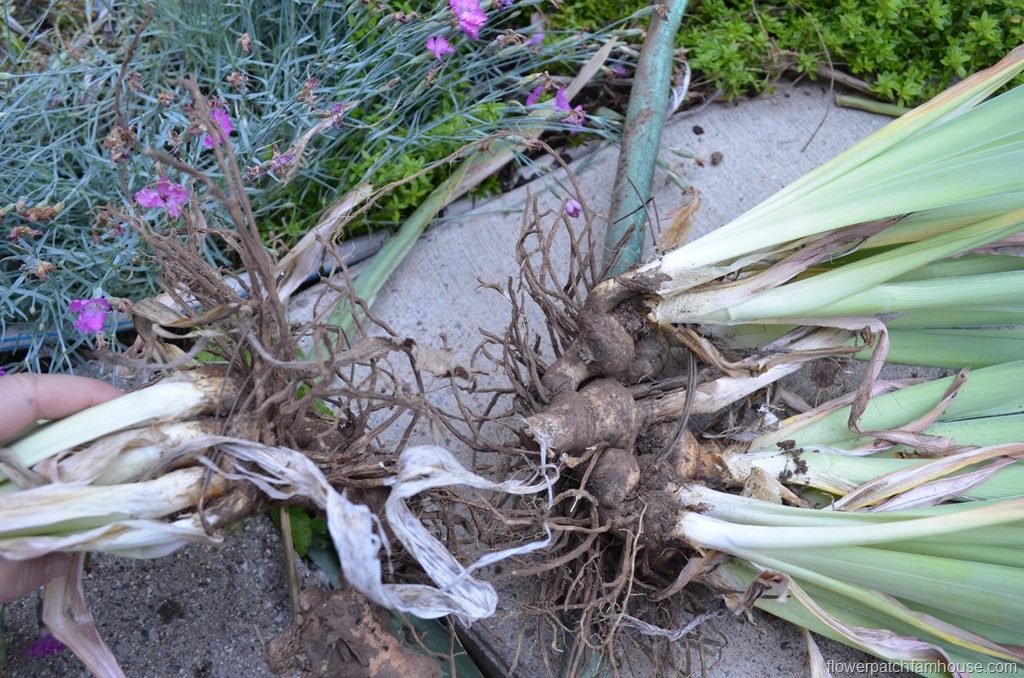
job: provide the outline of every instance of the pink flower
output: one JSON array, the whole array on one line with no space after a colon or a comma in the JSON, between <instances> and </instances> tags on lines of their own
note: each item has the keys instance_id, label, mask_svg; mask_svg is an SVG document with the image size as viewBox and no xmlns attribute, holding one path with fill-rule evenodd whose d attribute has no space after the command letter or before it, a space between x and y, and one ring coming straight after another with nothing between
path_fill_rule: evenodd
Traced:
<instances>
[{"instance_id":1,"label":"pink flower","mask_svg":"<svg viewBox=\"0 0 1024 678\"><path fill-rule=\"evenodd\" d=\"M570 199L565 202L564 210L567 215L572 218L578 217L582 211L582 206L576 199Z\"/></svg>"},{"instance_id":2,"label":"pink flower","mask_svg":"<svg viewBox=\"0 0 1024 678\"><path fill-rule=\"evenodd\" d=\"M449 0L449 4L458 21L460 29L471 39L478 39L480 30L483 26L487 19L486 15L480 6L480 0Z\"/></svg>"},{"instance_id":3,"label":"pink flower","mask_svg":"<svg viewBox=\"0 0 1024 678\"><path fill-rule=\"evenodd\" d=\"M539 100L543 92L543 85L539 85L534 89L533 89L526 99L526 106L532 106L536 104Z\"/></svg>"},{"instance_id":4,"label":"pink flower","mask_svg":"<svg viewBox=\"0 0 1024 678\"><path fill-rule=\"evenodd\" d=\"M570 126L570 133L574 134L583 128L586 118L584 110L581 105L577 105L569 111L569 114L560 121Z\"/></svg>"},{"instance_id":5,"label":"pink flower","mask_svg":"<svg viewBox=\"0 0 1024 678\"><path fill-rule=\"evenodd\" d=\"M572 110L567 97L566 91L563 89L558 89L554 101L554 106L556 110L567 112Z\"/></svg>"},{"instance_id":6,"label":"pink flower","mask_svg":"<svg viewBox=\"0 0 1024 678\"><path fill-rule=\"evenodd\" d=\"M74 299L69 305L69 312L79 314L74 322L75 328L84 333L97 333L102 331L107 315L111 310L111 306L107 300L102 298L93 298L91 299Z\"/></svg>"},{"instance_id":7,"label":"pink flower","mask_svg":"<svg viewBox=\"0 0 1024 678\"><path fill-rule=\"evenodd\" d=\"M182 185L172 183L165 177L159 177L154 188L147 187L135 193L135 200L140 206L148 208L164 208L170 216L174 218L181 217L182 207L189 199L189 193Z\"/></svg>"},{"instance_id":8,"label":"pink flower","mask_svg":"<svg viewBox=\"0 0 1024 678\"><path fill-rule=\"evenodd\" d=\"M452 54L454 50L448 41L442 36L430 36L426 41L426 49L433 54L436 59L441 60L445 55Z\"/></svg>"},{"instance_id":9,"label":"pink flower","mask_svg":"<svg viewBox=\"0 0 1024 678\"><path fill-rule=\"evenodd\" d=\"M564 89L559 89L556 93L554 104L555 109L569 114L560 121L570 126L570 132L574 134L583 128L586 119L583 107L579 105L571 107L567 95Z\"/></svg>"},{"instance_id":10,"label":"pink flower","mask_svg":"<svg viewBox=\"0 0 1024 678\"><path fill-rule=\"evenodd\" d=\"M37 640L32 643L25 651L25 656L36 659L51 655L57 654L63 651L65 647L59 640L49 633L42 633Z\"/></svg>"},{"instance_id":11,"label":"pink flower","mask_svg":"<svg viewBox=\"0 0 1024 678\"><path fill-rule=\"evenodd\" d=\"M210 110L210 117L217 129L216 140L213 135L207 134L204 138L203 143L206 148L212 148L221 142L221 137L226 138L234 129L232 121L223 107L215 107Z\"/></svg>"}]
</instances>

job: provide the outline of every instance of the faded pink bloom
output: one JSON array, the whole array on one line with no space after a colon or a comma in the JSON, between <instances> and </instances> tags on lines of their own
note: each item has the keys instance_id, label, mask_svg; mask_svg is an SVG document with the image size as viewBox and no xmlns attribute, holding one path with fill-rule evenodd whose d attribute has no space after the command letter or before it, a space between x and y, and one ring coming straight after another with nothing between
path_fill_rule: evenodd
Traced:
<instances>
[{"instance_id":1,"label":"faded pink bloom","mask_svg":"<svg viewBox=\"0 0 1024 678\"><path fill-rule=\"evenodd\" d=\"M486 15L480 6L480 0L449 0L449 4L451 9L458 21L460 29L471 39L478 39L480 30L486 22Z\"/></svg>"},{"instance_id":2,"label":"faded pink bloom","mask_svg":"<svg viewBox=\"0 0 1024 678\"><path fill-rule=\"evenodd\" d=\"M164 208L170 216L174 218L181 217L182 207L189 199L189 192L183 185L173 183L165 177L159 177L153 188L147 187L135 193L135 200L140 206L148 208Z\"/></svg>"},{"instance_id":3,"label":"faded pink bloom","mask_svg":"<svg viewBox=\"0 0 1024 678\"><path fill-rule=\"evenodd\" d=\"M93 298L91 299L74 299L69 305L69 312L79 314L74 322L74 327L84 333L97 333L102 331L107 315L112 309L108 301L102 298Z\"/></svg>"},{"instance_id":4,"label":"faded pink bloom","mask_svg":"<svg viewBox=\"0 0 1024 678\"><path fill-rule=\"evenodd\" d=\"M331 107L332 125L334 129L340 130L342 125L341 124L346 111L353 107L350 105L339 102L335 102Z\"/></svg>"},{"instance_id":5,"label":"faded pink bloom","mask_svg":"<svg viewBox=\"0 0 1024 678\"><path fill-rule=\"evenodd\" d=\"M433 54L436 59L441 60L445 55L452 54L454 50L448 41L442 36L432 36L427 38L426 43L427 50Z\"/></svg>"},{"instance_id":6,"label":"faded pink bloom","mask_svg":"<svg viewBox=\"0 0 1024 678\"><path fill-rule=\"evenodd\" d=\"M574 134L583 128L586 118L584 110L582 105L577 105L569 111L569 114L560 121L570 126L570 133Z\"/></svg>"},{"instance_id":7,"label":"faded pink bloom","mask_svg":"<svg viewBox=\"0 0 1024 678\"><path fill-rule=\"evenodd\" d=\"M275 145L273 151L273 156L269 162L270 169L278 174L289 167L295 160L295 154L291 152L281 153Z\"/></svg>"},{"instance_id":8,"label":"faded pink bloom","mask_svg":"<svg viewBox=\"0 0 1024 678\"><path fill-rule=\"evenodd\" d=\"M560 121L569 125L573 134L579 131L585 123L585 113L583 107L579 105L572 107L569 102L567 95L564 89L559 89L556 93L554 104L555 109L569 114Z\"/></svg>"},{"instance_id":9,"label":"faded pink bloom","mask_svg":"<svg viewBox=\"0 0 1024 678\"><path fill-rule=\"evenodd\" d=\"M558 89L555 96L554 103L555 110L566 112L570 112L572 109L569 103L565 89Z\"/></svg>"},{"instance_id":10,"label":"faded pink bloom","mask_svg":"<svg viewBox=\"0 0 1024 678\"><path fill-rule=\"evenodd\" d=\"M543 85L539 85L533 89L526 99L526 106L532 106L536 104L539 100L543 92Z\"/></svg>"},{"instance_id":11,"label":"faded pink bloom","mask_svg":"<svg viewBox=\"0 0 1024 678\"><path fill-rule=\"evenodd\" d=\"M614 64L609 67L609 71L612 76L616 78L626 78L628 74L627 69L623 66L619 64Z\"/></svg>"},{"instance_id":12,"label":"faded pink bloom","mask_svg":"<svg viewBox=\"0 0 1024 678\"><path fill-rule=\"evenodd\" d=\"M55 637L49 633L43 633L25 650L25 656L35 659L57 654L65 650L65 646Z\"/></svg>"},{"instance_id":13,"label":"faded pink bloom","mask_svg":"<svg viewBox=\"0 0 1024 678\"><path fill-rule=\"evenodd\" d=\"M564 210L567 215L572 218L578 217L582 211L582 206L576 199L570 199L565 202Z\"/></svg>"},{"instance_id":14,"label":"faded pink bloom","mask_svg":"<svg viewBox=\"0 0 1024 678\"><path fill-rule=\"evenodd\" d=\"M212 148L221 142L221 135L225 138L234 130L233 124L225 109L221 107L215 107L210 110L210 117L214 124L219 128L215 140L213 135L207 134L204 138L203 143L206 148Z\"/></svg>"}]
</instances>

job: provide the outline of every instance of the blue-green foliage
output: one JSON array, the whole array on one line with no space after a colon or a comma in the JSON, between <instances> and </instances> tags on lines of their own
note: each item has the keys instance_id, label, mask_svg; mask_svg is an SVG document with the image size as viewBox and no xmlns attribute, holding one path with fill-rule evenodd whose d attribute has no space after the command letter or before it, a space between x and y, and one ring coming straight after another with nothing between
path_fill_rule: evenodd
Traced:
<instances>
[{"instance_id":1,"label":"blue-green foliage","mask_svg":"<svg viewBox=\"0 0 1024 678\"><path fill-rule=\"evenodd\" d=\"M573 73L610 34L549 31L542 46L522 44L532 32L528 18L542 0L521 0L508 10L491 9L480 40L471 41L459 31L446 2L404 2L405 11L361 0L249 0L230 2L199 0L155 0L152 20L140 36L119 101L124 123L143 146L163 149L217 177L212 154L190 130L184 77L195 77L204 93L224 107L236 126L231 142L239 162L250 169L249 197L267 244L280 250L294 242L335 199L365 180L378 188L406 177L471 142L509 126L541 123L525 121L522 100L537 73ZM120 66L147 12L145 3L115 2L107 22L91 33L83 17L68 27L66 15L22 18L22 23L63 49L48 50L28 39L9 40L0 67L0 137L5 151L0 158L0 200L3 234L20 225L33 228L11 239L0 238L0 341L19 331L32 334L31 347L21 364L30 368L70 369L70 352L93 339L74 330L66 309L71 298L138 298L157 290L156 271L132 231L103 209L108 204L121 211L135 209L131 196L165 172L173 182L187 182L211 229L229 224L223 209L172 167L159 169L136 151L117 165L104 141L121 119L115 106ZM411 211L447 170L440 168L384 196L356 228L391 227ZM337 122L313 137L291 172L270 170L275 147L285 154L301 136L327 117ZM440 62L424 47L427 37L443 34L456 50ZM28 222L26 208L60 204L64 209L51 220ZM163 227L175 224L158 210L141 210L140 215ZM211 259L222 261L215 236L202 240Z\"/></svg>"}]
</instances>

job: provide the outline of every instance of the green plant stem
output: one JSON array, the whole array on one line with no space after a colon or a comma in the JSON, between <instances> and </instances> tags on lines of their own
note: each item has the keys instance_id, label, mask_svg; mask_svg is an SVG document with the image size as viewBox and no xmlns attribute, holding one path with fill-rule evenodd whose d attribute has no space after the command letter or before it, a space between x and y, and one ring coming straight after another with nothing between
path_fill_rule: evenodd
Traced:
<instances>
[{"instance_id":1,"label":"green plant stem","mask_svg":"<svg viewBox=\"0 0 1024 678\"><path fill-rule=\"evenodd\" d=\"M441 183L405 221L395 235L391 237L356 280L354 286L354 295L368 306L372 305L381 288L400 263L411 250L416 241L436 215L457 195L464 176L480 158L479 153L474 153L461 163L454 173ZM350 336L355 327L358 315L361 311L353 309L351 303L346 300L335 308L329 319L330 323L341 327L346 337ZM321 359L326 357L327 347L320 345L316 350Z\"/></svg>"},{"instance_id":2,"label":"green plant stem","mask_svg":"<svg viewBox=\"0 0 1024 678\"><path fill-rule=\"evenodd\" d=\"M836 95L835 100L836 106L851 108L864 111L888 116L897 118L912 110L907 107L885 103L866 98L848 95Z\"/></svg>"},{"instance_id":3,"label":"green plant stem","mask_svg":"<svg viewBox=\"0 0 1024 678\"><path fill-rule=\"evenodd\" d=\"M609 276L618 275L639 262L642 256L647 202L650 197L654 168L666 115L672 72L675 39L686 7L686 0L669 0L664 16L655 13L652 17L649 31L640 55L627 112L611 206L611 220L606 233L604 263Z\"/></svg>"}]
</instances>

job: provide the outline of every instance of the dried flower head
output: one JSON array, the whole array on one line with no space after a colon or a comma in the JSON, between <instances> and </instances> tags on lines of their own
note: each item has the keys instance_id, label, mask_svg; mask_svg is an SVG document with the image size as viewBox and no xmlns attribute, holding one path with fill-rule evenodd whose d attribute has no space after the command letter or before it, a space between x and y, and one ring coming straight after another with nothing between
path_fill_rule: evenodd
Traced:
<instances>
[{"instance_id":1,"label":"dried flower head","mask_svg":"<svg viewBox=\"0 0 1024 678\"><path fill-rule=\"evenodd\" d=\"M18 214L31 223L44 222L49 221L56 217L64 207L64 203L59 203L55 205L37 205L31 208L19 207Z\"/></svg>"},{"instance_id":2,"label":"dried flower head","mask_svg":"<svg viewBox=\"0 0 1024 678\"><path fill-rule=\"evenodd\" d=\"M510 29L507 29L496 38L495 41L499 46L504 47L511 45L523 44L526 39L522 34Z\"/></svg>"},{"instance_id":3,"label":"dried flower head","mask_svg":"<svg viewBox=\"0 0 1024 678\"><path fill-rule=\"evenodd\" d=\"M280 153L276 144L273 148L273 155L269 163L270 170L278 174L284 173L295 161L296 158L293 152Z\"/></svg>"},{"instance_id":4,"label":"dried flower head","mask_svg":"<svg viewBox=\"0 0 1024 678\"><path fill-rule=\"evenodd\" d=\"M92 229L92 241L97 244L102 236L109 235L116 237L123 235L126 229L123 221L123 217L119 212L115 211L111 205L107 203L96 215Z\"/></svg>"},{"instance_id":5,"label":"dried flower head","mask_svg":"<svg viewBox=\"0 0 1024 678\"><path fill-rule=\"evenodd\" d=\"M133 70L129 70L125 76L124 80L124 84L127 89L134 92L140 92L144 89L144 85L142 75L137 71Z\"/></svg>"},{"instance_id":6,"label":"dried flower head","mask_svg":"<svg viewBox=\"0 0 1024 678\"><path fill-rule=\"evenodd\" d=\"M176 96L171 92L166 90L160 92L157 96L157 101L160 106L164 107L168 107L172 105L176 100Z\"/></svg>"},{"instance_id":7,"label":"dried flower head","mask_svg":"<svg viewBox=\"0 0 1024 678\"><path fill-rule=\"evenodd\" d=\"M330 115L332 119L332 127L340 130L342 121L346 112L354 107L355 104L339 102L335 102L331 107Z\"/></svg>"},{"instance_id":8,"label":"dried flower head","mask_svg":"<svg viewBox=\"0 0 1024 678\"><path fill-rule=\"evenodd\" d=\"M169 148L171 153L176 157L180 157L183 143L184 143L181 132L177 130L172 129L168 131L167 141L167 145Z\"/></svg>"},{"instance_id":9,"label":"dried flower head","mask_svg":"<svg viewBox=\"0 0 1024 678\"><path fill-rule=\"evenodd\" d=\"M298 96L298 100L303 102L312 108L315 106L316 97L314 92L320 85L320 80L314 77L310 77L304 82L302 87Z\"/></svg>"},{"instance_id":10,"label":"dried flower head","mask_svg":"<svg viewBox=\"0 0 1024 678\"><path fill-rule=\"evenodd\" d=\"M53 263L42 260L38 260L33 270L33 274L40 280L46 280L49 274L57 268Z\"/></svg>"},{"instance_id":11,"label":"dried flower head","mask_svg":"<svg viewBox=\"0 0 1024 678\"><path fill-rule=\"evenodd\" d=\"M571 110L567 116L562 119L562 122L570 126L570 133L574 134L582 129L586 121L586 116L582 105L578 105L571 109Z\"/></svg>"},{"instance_id":12,"label":"dried flower head","mask_svg":"<svg viewBox=\"0 0 1024 678\"><path fill-rule=\"evenodd\" d=\"M250 34L246 32L241 35L238 39L238 42L243 52L247 54L251 53L252 49L252 40Z\"/></svg>"},{"instance_id":13,"label":"dried flower head","mask_svg":"<svg viewBox=\"0 0 1024 678\"><path fill-rule=\"evenodd\" d=\"M12 242L22 238L32 238L42 236L42 231L23 225L12 227L7 237Z\"/></svg>"},{"instance_id":14,"label":"dried flower head","mask_svg":"<svg viewBox=\"0 0 1024 678\"><path fill-rule=\"evenodd\" d=\"M120 125L115 125L105 138L102 144L104 148L110 152L111 158L115 163L121 163L128 160L137 142L136 132L137 126L126 128Z\"/></svg>"},{"instance_id":15,"label":"dried flower head","mask_svg":"<svg viewBox=\"0 0 1024 678\"><path fill-rule=\"evenodd\" d=\"M628 71L623 65L619 64L613 64L608 67L608 72L611 77L621 79L628 77Z\"/></svg>"},{"instance_id":16,"label":"dried flower head","mask_svg":"<svg viewBox=\"0 0 1024 678\"><path fill-rule=\"evenodd\" d=\"M242 172L244 180L249 181L254 181L263 175L266 172L262 166L257 164L258 165L249 165L244 167Z\"/></svg>"},{"instance_id":17,"label":"dried flower head","mask_svg":"<svg viewBox=\"0 0 1024 678\"><path fill-rule=\"evenodd\" d=\"M570 106L566 91L560 88L556 93L554 104L556 110L568 113L561 121L571 127L570 132L574 134L583 128L586 119L584 110L582 106L578 105L574 107Z\"/></svg>"},{"instance_id":18,"label":"dried flower head","mask_svg":"<svg viewBox=\"0 0 1024 678\"><path fill-rule=\"evenodd\" d=\"M225 76L225 82L233 89L237 91L244 91L248 85L249 78L246 74L240 71L234 71Z\"/></svg>"}]
</instances>

